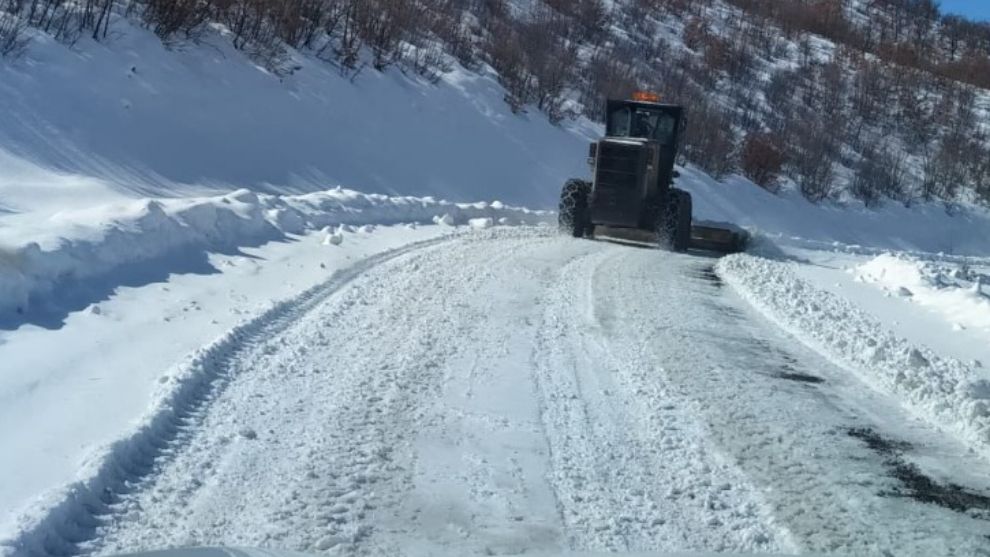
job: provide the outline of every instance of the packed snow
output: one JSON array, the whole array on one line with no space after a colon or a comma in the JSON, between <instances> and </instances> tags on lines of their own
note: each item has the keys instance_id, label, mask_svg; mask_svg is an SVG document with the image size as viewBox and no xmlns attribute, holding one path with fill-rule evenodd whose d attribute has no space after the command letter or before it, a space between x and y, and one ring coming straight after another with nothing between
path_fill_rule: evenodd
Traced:
<instances>
[{"instance_id":1,"label":"packed snow","mask_svg":"<svg viewBox=\"0 0 990 557\"><path fill-rule=\"evenodd\" d=\"M430 227L383 226L371 235L350 235L346 244L326 247L321 232L295 235L257 247L245 247L230 254L214 253L204 257L202 268L176 269L149 283L137 283L117 287L99 301L91 302L87 310L71 312L58 327L47 328L28 324L13 332L1 333L0 352L0 440L4 456L0 461L0 539L8 539L24 518L65 498L64 487L100 468L109 449L161 404L162 390L206 346L266 313L278 302L297 298L300 294L328 280L336 272L413 242L428 241L459 230Z\"/></svg>"}]
</instances>

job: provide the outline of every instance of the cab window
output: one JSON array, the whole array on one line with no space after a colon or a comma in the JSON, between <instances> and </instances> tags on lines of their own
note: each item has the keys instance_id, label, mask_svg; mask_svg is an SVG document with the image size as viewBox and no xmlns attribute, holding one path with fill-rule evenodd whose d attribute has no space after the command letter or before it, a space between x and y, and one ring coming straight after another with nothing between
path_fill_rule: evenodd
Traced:
<instances>
[{"instance_id":1,"label":"cab window","mask_svg":"<svg viewBox=\"0 0 990 557\"><path fill-rule=\"evenodd\" d=\"M672 115L662 111L635 107L621 107L614 110L608 115L607 124L607 135L613 137L630 137L656 140L662 144L672 144L674 139L676 127L676 118Z\"/></svg>"}]
</instances>

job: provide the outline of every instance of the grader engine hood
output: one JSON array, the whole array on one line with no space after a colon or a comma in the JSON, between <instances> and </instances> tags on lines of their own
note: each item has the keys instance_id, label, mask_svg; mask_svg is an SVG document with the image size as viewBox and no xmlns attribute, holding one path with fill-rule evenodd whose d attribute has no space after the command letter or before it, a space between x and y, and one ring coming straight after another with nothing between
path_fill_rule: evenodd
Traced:
<instances>
[{"instance_id":1,"label":"grader engine hood","mask_svg":"<svg viewBox=\"0 0 990 557\"><path fill-rule=\"evenodd\" d=\"M619 226L639 226L639 209L651 193L651 187L655 187L658 164L658 150L656 145L646 140L630 139L606 138L595 144L595 175L591 218L597 223Z\"/></svg>"}]
</instances>

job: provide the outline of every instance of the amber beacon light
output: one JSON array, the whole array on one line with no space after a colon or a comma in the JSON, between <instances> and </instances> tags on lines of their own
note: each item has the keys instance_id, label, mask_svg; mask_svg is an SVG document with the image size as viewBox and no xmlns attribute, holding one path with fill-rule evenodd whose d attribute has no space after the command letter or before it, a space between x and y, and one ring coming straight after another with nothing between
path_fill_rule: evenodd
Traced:
<instances>
[{"instance_id":1,"label":"amber beacon light","mask_svg":"<svg viewBox=\"0 0 990 557\"><path fill-rule=\"evenodd\" d=\"M637 91L632 94L632 100L640 102L644 102L659 103L661 100L661 96L657 93L645 91Z\"/></svg>"}]
</instances>

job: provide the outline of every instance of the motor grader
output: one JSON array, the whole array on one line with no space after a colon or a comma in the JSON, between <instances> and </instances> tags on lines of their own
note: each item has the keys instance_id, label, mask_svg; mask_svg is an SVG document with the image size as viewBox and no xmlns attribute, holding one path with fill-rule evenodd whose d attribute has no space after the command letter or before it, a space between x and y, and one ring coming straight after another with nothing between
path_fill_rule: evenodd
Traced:
<instances>
[{"instance_id":1,"label":"motor grader","mask_svg":"<svg viewBox=\"0 0 990 557\"><path fill-rule=\"evenodd\" d=\"M683 252L691 248L730 253L744 250L749 235L741 229L693 223L691 194L672 185L679 174L674 168L680 136L685 128L684 107L660 102L659 95L639 91L629 100L609 100L606 105L606 136L590 146L589 160L594 180L569 179L562 189L559 210L559 224L562 230L576 237L606 237L655 244L662 249Z\"/></svg>"}]
</instances>

